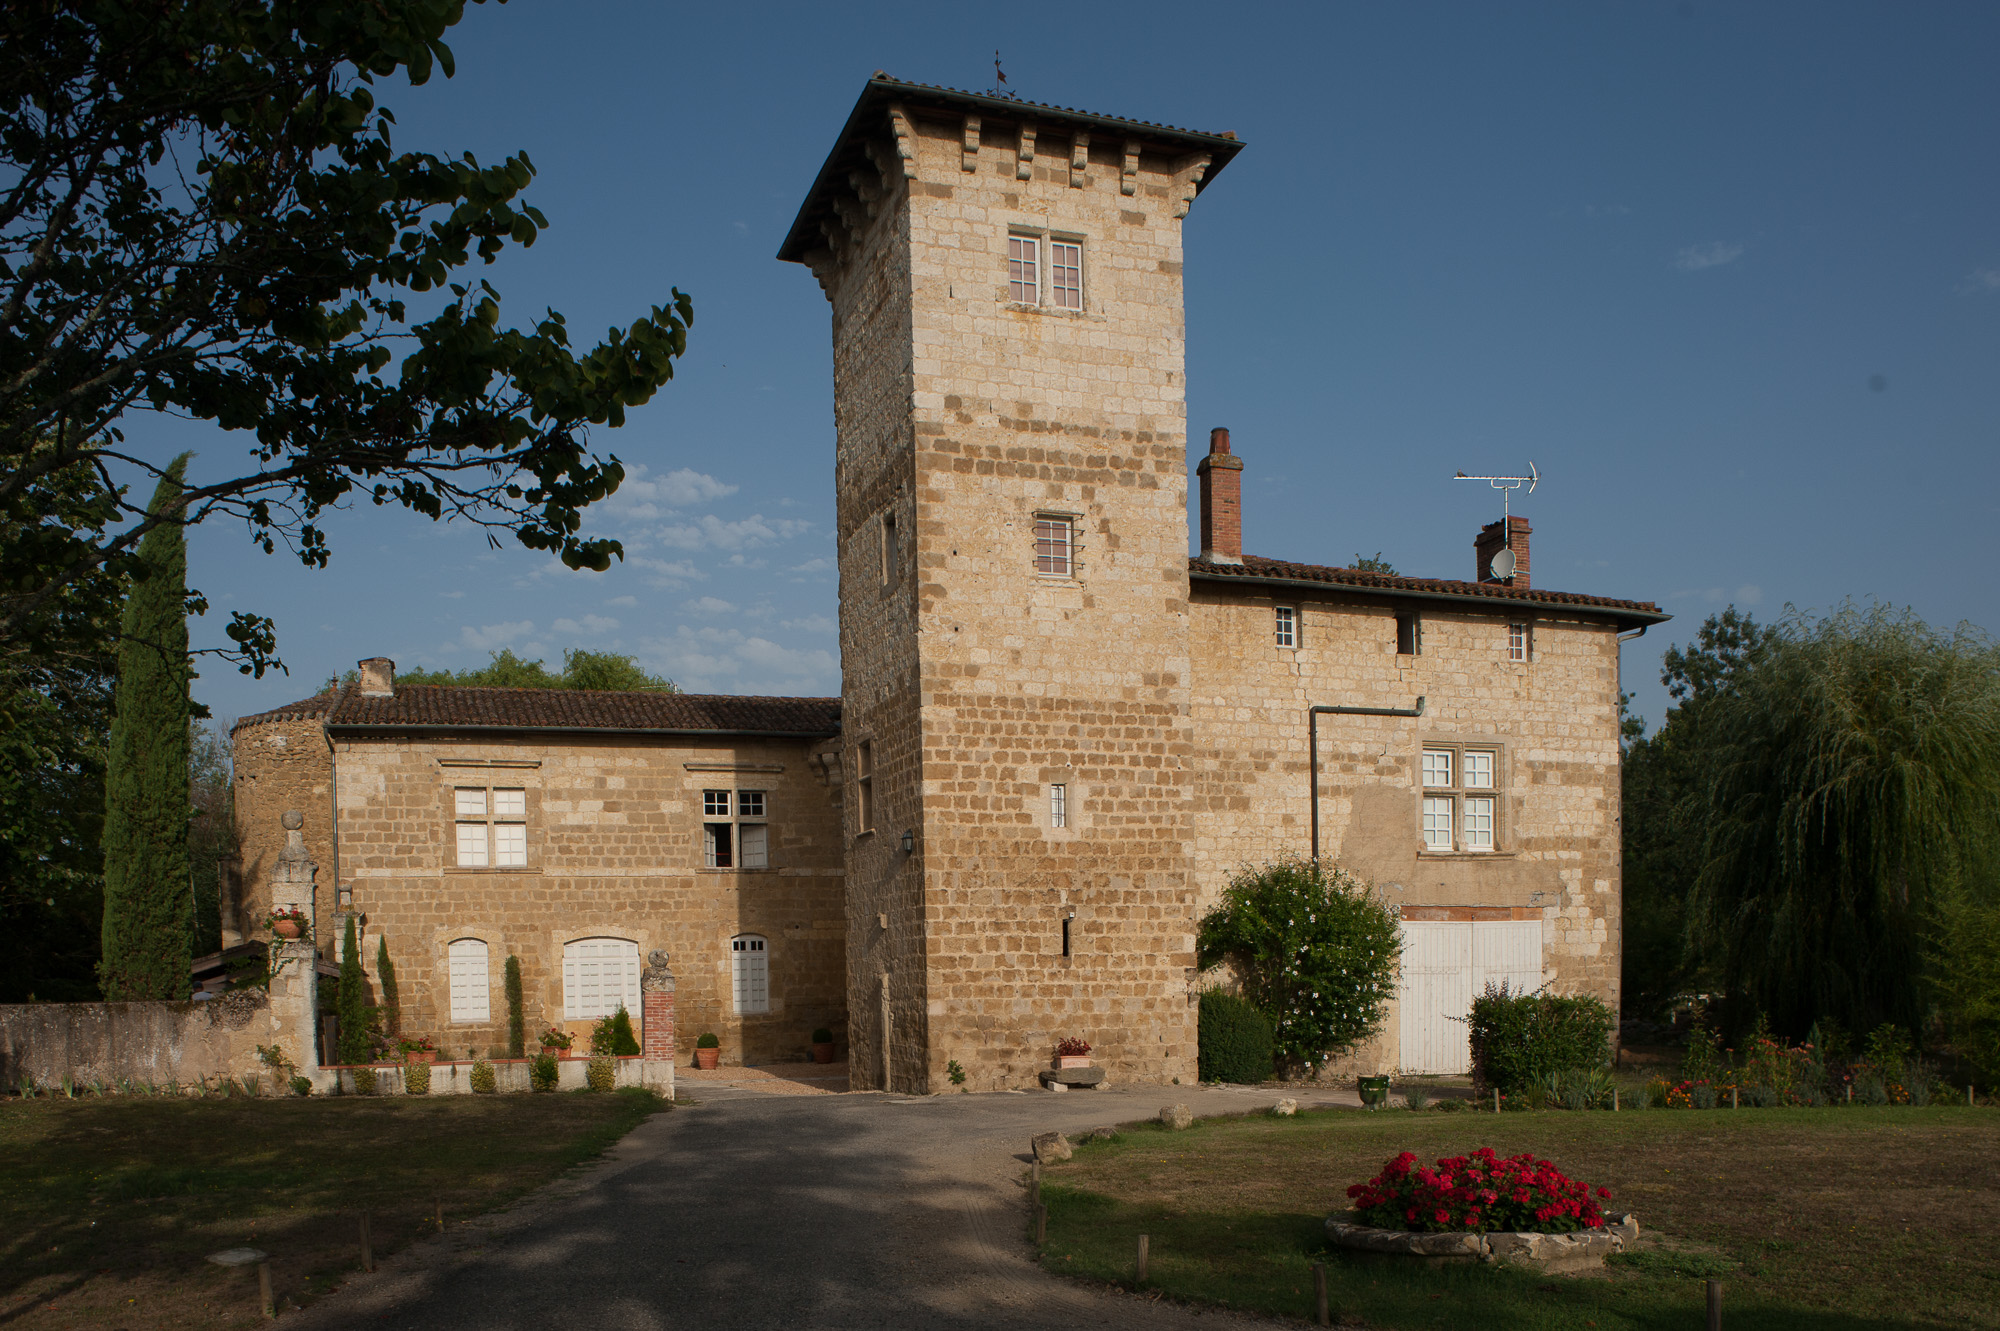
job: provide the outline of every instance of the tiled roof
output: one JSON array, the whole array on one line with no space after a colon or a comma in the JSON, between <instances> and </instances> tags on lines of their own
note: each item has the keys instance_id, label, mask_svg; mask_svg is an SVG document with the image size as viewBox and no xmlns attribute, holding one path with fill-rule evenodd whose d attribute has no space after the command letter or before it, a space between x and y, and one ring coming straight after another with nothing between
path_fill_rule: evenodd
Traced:
<instances>
[{"instance_id":1,"label":"tiled roof","mask_svg":"<svg viewBox=\"0 0 2000 1331\"><path fill-rule=\"evenodd\" d=\"M242 717L235 722L235 726L240 726L283 721L320 719L327 713L338 697L338 689L327 689L313 696L261 713Z\"/></svg>"},{"instance_id":2,"label":"tiled roof","mask_svg":"<svg viewBox=\"0 0 2000 1331\"><path fill-rule=\"evenodd\" d=\"M1222 564L1191 557L1190 575L1197 578L1255 582L1319 583L1364 593L1561 607L1609 612L1621 618L1650 623L1670 619L1655 603L1623 600L1535 588L1516 588L1507 584L1412 577L1301 563L1245 555L1241 564Z\"/></svg>"},{"instance_id":3,"label":"tiled roof","mask_svg":"<svg viewBox=\"0 0 2000 1331\"><path fill-rule=\"evenodd\" d=\"M238 722L247 723L284 718L324 717L329 728L386 728L634 731L826 736L839 732L840 699L579 690L403 685L391 696L365 696L352 686Z\"/></svg>"},{"instance_id":4,"label":"tiled roof","mask_svg":"<svg viewBox=\"0 0 2000 1331\"><path fill-rule=\"evenodd\" d=\"M974 102L993 110L1021 109L1051 113L1058 117L1118 126L1181 138L1236 142L1234 132L1202 131L1092 112L1053 104L1033 102L1008 94L985 93L901 80L878 71L869 82L873 85L918 95L933 95L956 102Z\"/></svg>"}]
</instances>

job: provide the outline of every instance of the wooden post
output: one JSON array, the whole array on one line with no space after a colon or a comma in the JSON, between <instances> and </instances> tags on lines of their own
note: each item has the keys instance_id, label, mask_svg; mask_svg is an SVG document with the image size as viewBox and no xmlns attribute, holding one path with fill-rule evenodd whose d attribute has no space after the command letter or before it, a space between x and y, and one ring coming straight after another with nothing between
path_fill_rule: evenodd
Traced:
<instances>
[{"instance_id":1,"label":"wooden post","mask_svg":"<svg viewBox=\"0 0 2000 1331\"><path fill-rule=\"evenodd\" d=\"M1707 1331L1721 1331L1722 1286L1720 1281L1711 1279L1706 1282L1707 1314Z\"/></svg>"},{"instance_id":2,"label":"wooden post","mask_svg":"<svg viewBox=\"0 0 2000 1331\"><path fill-rule=\"evenodd\" d=\"M1614 1087L1613 1094L1613 1112L1618 1112L1620 1107L1619 1098L1619 1092L1618 1088Z\"/></svg>"},{"instance_id":3,"label":"wooden post","mask_svg":"<svg viewBox=\"0 0 2000 1331\"><path fill-rule=\"evenodd\" d=\"M1314 1263L1312 1267L1317 1324L1323 1327L1331 1325L1326 1269L1323 1263Z\"/></svg>"},{"instance_id":4,"label":"wooden post","mask_svg":"<svg viewBox=\"0 0 2000 1331\"><path fill-rule=\"evenodd\" d=\"M1035 1243L1040 1245L1046 1242L1047 1209L1045 1204L1037 1204L1035 1208Z\"/></svg>"},{"instance_id":5,"label":"wooden post","mask_svg":"<svg viewBox=\"0 0 2000 1331\"><path fill-rule=\"evenodd\" d=\"M1040 1194L1041 1182L1041 1163L1038 1157L1033 1163L1031 1172L1030 1199L1032 1205L1039 1205L1041 1200Z\"/></svg>"},{"instance_id":6,"label":"wooden post","mask_svg":"<svg viewBox=\"0 0 2000 1331\"><path fill-rule=\"evenodd\" d=\"M359 1217L359 1234L361 1257L361 1265L364 1272L371 1272L376 1270L372 1250L372 1240L370 1216L365 1210Z\"/></svg>"},{"instance_id":7,"label":"wooden post","mask_svg":"<svg viewBox=\"0 0 2000 1331\"><path fill-rule=\"evenodd\" d=\"M1493 1092L1494 1112L1497 1114L1501 1112L1501 1094L1496 1085Z\"/></svg>"},{"instance_id":8,"label":"wooden post","mask_svg":"<svg viewBox=\"0 0 2000 1331\"><path fill-rule=\"evenodd\" d=\"M1738 1088L1732 1087L1731 1098L1731 1105L1732 1109L1740 1108L1739 1096L1739 1092Z\"/></svg>"},{"instance_id":9,"label":"wooden post","mask_svg":"<svg viewBox=\"0 0 2000 1331\"><path fill-rule=\"evenodd\" d=\"M436 1201L436 1221L438 1230L441 1234L445 1228L444 1210L441 1198Z\"/></svg>"},{"instance_id":10,"label":"wooden post","mask_svg":"<svg viewBox=\"0 0 2000 1331\"><path fill-rule=\"evenodd\" d=\"M1847 1103L1851 1105L1852 1099L1852 1085L1851 1082L1845 1087L1845 1098Z\"/></svg>"},{"instance_id":11,"label":"wooden post","mask_svg":"<svg viewBox=\"0 0 2000 1331\"><path fill-rule=\"evenodd\" d=\"M269 1262L267 1260L258 1262L258 1278L262 1313L267 1318L275 1318L275 1306L272 1279Z\"/></svg>"},{"instance_id":12,"label":"wooden post","mask_svg":"<svg viewBox=\"0 0 2000 1331\"><path fill-rule=\"evenodd\" d=\"M1139 1234L1137 1242L1136 1275L1136 1282L1141 1283L1147 1281L1149 1236L1145 1234Z\"/></svg>"},{"instance_id":13,"label":"wooden post","mask_svg":"<svg viewBox=\"0 0 2000 1331\"><path fill-rule=\"evenodd\" d=\"M1967 1089L1967 1107L1971 1108L1975 1107L1974 1094L1974 1087L1969 1083Z\"/></svg>"}]
</instances>

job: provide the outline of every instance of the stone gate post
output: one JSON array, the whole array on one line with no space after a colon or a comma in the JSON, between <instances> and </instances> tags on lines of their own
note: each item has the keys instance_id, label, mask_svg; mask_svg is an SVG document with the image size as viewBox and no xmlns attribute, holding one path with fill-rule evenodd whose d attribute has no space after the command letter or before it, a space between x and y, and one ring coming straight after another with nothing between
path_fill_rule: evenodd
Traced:
<instances>
[{"instance_id":1,"label":"stone gate post","mask_svg":"<svg viewBox=\"0 0 2000 1331\"><path fill-rule=\"evenodd\" d=\"M273 1041L298 1067L300 1074L310 1077L319 1069L315 887L316 867L302 839L303 814L295 810L285 812L280 820L286 832L286 845L279 853L272 876L272 910L294 907L304 913L308 922L297 940L273 938L269 951L270 1007Z\"/></svg>"},{"instance_id":2,"label":"stone gate post","mask_svg":"<svg viewBox=\"0 0 2000 1331\"><path fill-rule=\"evenodd\" d=\"M642 1004L642 1080L670 1100L675 1096L676 1026L676 981L664 949L655 949L650 954L641 978Z\"/></svg>"}]
</instances>

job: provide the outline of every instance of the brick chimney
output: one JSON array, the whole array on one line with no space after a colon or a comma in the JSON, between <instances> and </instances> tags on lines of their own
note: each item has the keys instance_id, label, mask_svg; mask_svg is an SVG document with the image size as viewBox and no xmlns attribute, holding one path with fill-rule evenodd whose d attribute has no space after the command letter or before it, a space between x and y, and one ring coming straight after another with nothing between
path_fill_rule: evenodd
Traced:
<instances>
[{"instance_id":1,"label":"brick chimney","mask_svg":"<svg viewBox=\"0 0 2000 1331\"><path fill-rule=\"evenodd\" d=\"M1242 461L1230 453L1229 429L1219 427L1211 430L1210 453L1198 464L1200 511L1200 557L1214 563L1242 564L1241 487Z\"/></svg>"},{"instance_id":2,"label":"brick chimney","mask_svg":"<svg viewBox=\"0 0 2000 1331\"><path fill-rule=\"evenodd\" d=\"M1530 542L1531 526L1526 518L1510 517L1506 519L1507 531L1503 539L1502 523L1491 523L1484 526L1475 540L1476 566L1476 580L1480 582L1504 581L1515 588L1526 589L1530 587ZM1492 564L1495 555L1503 548L1503 544L1511 549L1517 562L1513 578L1502 580L1493 575Z\"/></svg>"},{"instance_id":3,"label":"brick chimney","mask_svg":"<svg viewBox=\"0 0 2000 1331\"><path fill-rule=\"evenodd\" d=\"M376 697L394 697L393 679L394 661L384 656L360 660L357 664L359 675L358 690L361 696Z\"/></svg>"}]
</instances>

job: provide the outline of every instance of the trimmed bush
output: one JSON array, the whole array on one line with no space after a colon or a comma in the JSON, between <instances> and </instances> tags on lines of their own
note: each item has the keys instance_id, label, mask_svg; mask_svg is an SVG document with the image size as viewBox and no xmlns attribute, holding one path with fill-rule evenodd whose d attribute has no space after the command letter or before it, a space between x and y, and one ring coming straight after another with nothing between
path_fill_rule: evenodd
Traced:
<instances>
[{"instance_id":1,"label":"trimmed bush","mask_svg":"<svg viewBox=\"0 0 2000 1331\"><path fill-rule=\"evenodd\" d=\"M431 1080L432 1065L425 1063L409 1063L404 1067L404 1092L409 1095L424 1095L429 1093Z\"/></svg>"},{"instance_id":2,"label":"trimmed bush","mask_svg":"<svg viewBox=\"0 0 2000 1331\"><path fill-rule=\"evenodd\" d=\"M313 1082L307 1077L303 1075L294 1075L289 1080L288 1085L294 1094L302 1097L311 1095L314 1089Z\"/></svg>"},{"instance_id":3,"label":"trimmed bush","mask_svg":"<svg viewBox=\"0 0 2000 1331\"><path fill-rule=\"evenodd\" d=\"M552 1054L542 1054L535 1057L530 1064L530 1075L531 1089L536 1092L553 1092L557 1087L559 1076L559 1069L556 1056Z\"/></svg>"},{"instance_id":4,"label":"trimmed bush","mask_svg":"<svg viewBox=\"0 0 2000 1331\"><path fill-rule=\"evenodd\" d=\"M696 1048L719 1048L719 1037L711 1032L700 1034L696 1042Z\"/></svg>"},{"instance_id":5,"label":"trimmed bush","mask_svg":"<svg viewBox=\"0 0 2000 1331\"><path fill-rule=\"evenodd\" d=\"M355 1092L360 1095L374 1095L377 1090L377 1077L375 1069L371 1066L362 1065L352 1069Z\"/></svg>"},{"instance_id":6,"label":"trimmed bush","mask_svg":"<svg viewBox=\"0 0 2000 1331\"><path fill-rule=\"evenodd\" d=\"M599 1092L609 1092L615 1088L616 1080L616 1059L611 1056L599 1056L589 1059L586 1070L586 1082L589 1090Z\"/></svg>"},{"instance_id":7,"label":"trimmed bush","mask_svg":"<svg viewBox=\"0 0 2000 1331\"><path fill-rule=\"evenodd\" d=\"M1200 997L1198 1016L1198 1063L1200 1080L1248 1084L1260 1083L1271 1078L1274 1071L1274 1050L1272 1029L1268 1020L1247 1000L1221 990L1207 990Z\"/></svg>"},{"instance_id":8,"label":"trimmed bush","mask_svg":"<svg viewBox=\"0 0 2000 1331\"><path fill-rule=\"evenodd\" d=\"M508 1015L508 1057L523 1058L525 1036L523 986L519 956L509 955L504 966L504 989Z\"/></svg>"},{"instance_id":9,"label":"trimmed bush","mask_svg":"<svg viewBox=\"0 0 2000 1331\"><path fill-rule=\"evenodd\" d=\"M617 1056L638 1056L642 1051L634 1030L631 1016L621 1003L612 1017L613 1046L611 1052Z\"/></svg>"},{"instance_id":10,"label":"trimmed bush","mask_svg":"<svg viewBox=\"0 0 2000 1331\"><path fill-rule=\"evenodd\" d=\"M1506 984L1492 984L1474 1001L1468 1018L1474 1083L1483 1092L1496 1088L1511 1096L1545 1083L1554 1074L1601 1068L1608 1064L1614 1016L1601 1001L1587 996L1565 997L1540 992L1512 993Z\"/></svg>"},{"instance_id":11,"label":"trimmed bush","mask_svg":"<svg viewBox=\"0 0 2000 1331\"><path fill-rule=\"evenodd\" d=\"M378 937L378 948L376 960L378 985L381 999L382 1019L386 1033L393 1039L401 1039L401 1018L398 982L394 966L387 947L386 933Z\"/></svg>"},{"instance_id":12,"label":"trimmed bush","mask_svg":"<svg viewBox=\"0 0 2000 1331\"><path fill-rule=\"evenodd\" d=\"M492 1064L483 1060L475 1062L471 1070L469 1079L471 1088L474 1093L494 1093L497 1089L497 1079Z\"/></svg>"},{"instance_id":13,"label":"trimmed bush","mask_svg":"<svg viewBox=\"0 0 2000 1331\"><path fill-rule=\"evenodd\" d=\"M358 1064L367 1062L373 1054L365 979L361 965L355 915L349 914L346 921L337 987L338 1052L341 1063Z\"/></svg>"},{"instance_id":14,"label":"trimmed bush","mask_svg":"<svg viewBox=\"0 0 2000 1331\"><path fill-rule=\"evenodd\" d=\"M815 1028L811 1034L811 1042L817 1044L834 1043L834 1037L829 1028Z\"/></svg>"}]
</instances>

